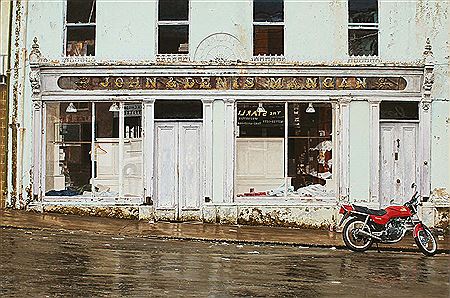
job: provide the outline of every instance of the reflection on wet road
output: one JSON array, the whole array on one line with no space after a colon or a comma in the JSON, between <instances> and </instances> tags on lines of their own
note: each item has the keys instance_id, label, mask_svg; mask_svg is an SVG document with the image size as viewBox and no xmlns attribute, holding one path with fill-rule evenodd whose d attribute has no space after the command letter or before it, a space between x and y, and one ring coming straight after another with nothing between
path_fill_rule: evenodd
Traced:
<instances>
[{"instance_id":1,"label":"reflection on wet road","mask_svg":"<svg viewBox=\"0 0 450 298\"><path fill-rule=\"evenodd\" d=\"M115 237L77 232L62 232L13 229L5 228L0 230L0 297L90 296L177 297L181 296L216 297L244 296L305 297L449 297L449 277L450 255L440 255L428 258L418 253L405 253L373 252L358 254L342 250L302 248L296 247L240 245L234 244L151 239L132 237Z\"/></svg>"}]
</instances>

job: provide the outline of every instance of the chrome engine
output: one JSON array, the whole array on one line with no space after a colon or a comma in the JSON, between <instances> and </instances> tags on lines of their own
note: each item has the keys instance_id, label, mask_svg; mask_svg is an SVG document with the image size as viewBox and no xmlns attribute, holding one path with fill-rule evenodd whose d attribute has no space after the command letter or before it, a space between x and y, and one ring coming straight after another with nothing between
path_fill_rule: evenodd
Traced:
<instances>
[{"instance_id":1,"label":"chrome engine","mask_svg":"<svg viewBox=\"0 0 450 298\"><path fill-rule=\"evenodd\" d=\"M402 236L403 237L406 230L406 220L404 219L398 218L394 218L387 223L385 231L383 231L382 236L383 240L391 241L395 242L401 240Z\"/></svg>"}]
</instances>

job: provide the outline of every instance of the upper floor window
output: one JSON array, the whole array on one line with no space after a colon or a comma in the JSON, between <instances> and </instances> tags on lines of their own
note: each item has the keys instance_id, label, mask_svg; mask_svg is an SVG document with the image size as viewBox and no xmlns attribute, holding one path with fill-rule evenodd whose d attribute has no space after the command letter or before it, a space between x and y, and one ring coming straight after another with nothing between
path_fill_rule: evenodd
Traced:
<instances>
[{"instance_id":1,"label":"upper floor window","mask_svg":"<svg viewBox=\"0 0 450 298\"><path fill-rule=\"evenodd\" d=\"M189 41L189 0L160 0L158 7L158 54L187 54L189 50L188 39Z\"/></svg>"},{"instance_id":2,"label":"upper floor window","mask_svg":"<svg viewBox=\"0 0 450 298\"><path fill-rule=\"evenodd\" d=\"M348 33L349 38L348 42L349 46L349 56L378 56L378 30L379 32L378 23L378 0L348 0L349 17L348 22L349 22Z\"/></svg>"},{"instance_id":3,"label":"upper floor window","mask_svg":"<svg viewBox=\"0 0 450 298\"><path fill-rule=\"evenodd\" d=\"M66 17L66 56L95 56L96 14L96 0L67 0Z\"/></svg>"},{"instance_id":4,"label":"upper floor window","mask_svg":"<svg viewBox=\"0 0 450 298\"><path fill-rule=\"evenodd\" d=\"M262 55L284 55L284 0L253 0L253 56Z\"/></svg>"}]
</instances>

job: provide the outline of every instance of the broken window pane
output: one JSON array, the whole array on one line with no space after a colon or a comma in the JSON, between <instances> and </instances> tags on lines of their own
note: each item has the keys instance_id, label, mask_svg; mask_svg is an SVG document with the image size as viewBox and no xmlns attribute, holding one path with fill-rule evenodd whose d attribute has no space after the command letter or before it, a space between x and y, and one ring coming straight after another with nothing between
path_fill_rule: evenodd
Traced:
<instances>
[{"instance_id":1,"label":"broken window pane","mask_svg":"<svg viewBox=\"0 0 450 298\"><path fill-rule=\"evenodd\" d=\"M69 104L65 103L46 103L46 121L45 125L46 139L46 166L45 189L47 196L70 196L83 195L83 192L91 192L91 133L92 125L91 108L77 110L78 103L71 103L75 107L75 111L68 109Z\"/></svg>"},{"instance_id":2,"label":"broken window pane","mask_svg":"<svg viewBox=\"0 0 450 298\"><path fill-rule=\"evenodd\" d=\"M188 21L189 0L160 0L158 8L159 18L158 16L159 21L179 21L183 20Z\"/></svg>"},{"instance_id":3,"label":"broken window pane","mask_svg":"<svg viewBox=\"0 0 450 298\"><path fill-rule=\"evenodd\" d=\"M349 0L349 23L378 23L378 7L377 0Z\"/></svg>"},{"instance_id":4,"label":"broken window pane","mask_svg":"<svg viewBox=\"0 0 450 298\"><path fill-rule=\"evenodd\" d=\"M353 29L349 29L349 56L378 56L378 30L369 30Z\"/></svg>"},{"instance_id":5,"label":"broken window pane","mask_svg":"<svg viewBox=\"0 0 450 298\"><path fill-rule=\"evenodd\" d=\"M95 26L67 26L67 37L66 56L95 56Z\"/></svg>"},{"instance_id":6,"label":"broken window pane","mask_svg":"<svg viewBox=\"0 0 450 298\"><path fill-rule=\"evenodd\" d=\"M253 0L253 14L255 22L283 22L284 18L283 0Z\"/></svg>"},{"instance_id":7,"label":"broken window pane","mask_svg":"<svg viewBox=\"0 0 450 298\"><path fill-rule=\"evenodd\" d=\"M67 0L67 18L66 23L95 23L96 13L96 0Z\"/></svg>"},{"instance_id":8,"label":"broken window pane","mask_svg":"<svg viewBox=\"0 0 450 298\"><path fill-rule=\"evenodd\" d=\"M158 35L158 54L184 54L188 53L188 25L160 25Z\"/></svg>"},{"instance_id":9,"label":"broken window pane","mask_svg":"<svg viewBox=\"0 0 450 298\"><path fill-rule=\"evenodd\" d=\"M293 103L288 105L289 117L288 152L288 175L292 192L288 192L288 195L309 196L327 196L332 195L334 187L332 179L332 110L331 104L313 103L314 113L307 113L308 103Z\"/></svg>"},{"instance_id":10,"label":"broken window pane","mask_svg":"<svg viewBox=\"0 0 450 298\"><path fill-rule=\"evenodd\" d=\"M380 119L403 120L419 120L419 107L418 102L409 102L387 101L382 101L380 104Z\"/></svg>"},{"instance_id":11,"label":"broken window pane","mask_svg":"<svg viewBox=\"0 0 450 298\"><path fill-rule=\"evenodd\" d=\"M284 55L284 26L266 26L254 25L254 56L261 55Z\"/></svg>"}]
</instances>

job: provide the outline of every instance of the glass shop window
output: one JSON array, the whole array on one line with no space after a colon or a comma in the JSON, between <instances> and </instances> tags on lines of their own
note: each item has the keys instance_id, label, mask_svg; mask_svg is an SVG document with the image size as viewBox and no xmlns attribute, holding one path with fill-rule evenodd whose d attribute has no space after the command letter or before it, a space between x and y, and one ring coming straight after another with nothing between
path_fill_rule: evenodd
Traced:
<instances>
[{"instance_id":1,"label":"glass shop window","mask_svg":"<svg viewBox=\"0 0 450 298\"><path fill-rule=\"evenodd\" d=\"M284 55L284 0L253 0L253 56L264 55Z\"/></svg>"},{"instance_id":2,"label":"glass shop window","mask_svg":"<svg viewBox=\"0 0 450 298\"><path fill-rule=\"evenodd\" d=\"M348 17L349 15L348 24L348 32L349 56L378 56L378 34L379 30L378 11L378 0L349 0L348 5Z\"/></svg>"},{"instance_id":3,"label":"glass shop window","mask_svg":"<svg viewBox=\"0 0 450 298\"><path fill-rule=\"evenodd\" d=\"M382 101L380 104L380 120L419 120L419 102L409 102L387 101Z\"/></svg>"},{"instance_id":4,"label":"glass shop window","mask_svg":"<svg viewBox=\"0 0 450 298\"><path fill-rule=\"evenodd\" d=\"M120 197L125 198L142 196L143 192L142 123L142 103L74 103L46 103L46 176L45 195L61 197Z\"/></svg>"},{"instance_id":5,"label":"glass shop window","mask_svg":"<svg viewBox=\"0 0 450 298\"><path fill-rule=\"evenodd\" d=\"M331 104L325 103L237 103L237 115L238 135L236 139L236 175L235 192L237 197L325 197L334 196L335 186L332 173L332 159L333 143L332 139L333 117Z\"/></svg>"},{"instance_id":6,"label":"glass shop window","mask_svg":"<svg viewBox=\"0 0 450 298\"><path fill-rule=\"evenodd\" d=\"M95 54L96 19L96 0L67 0L66 21L66 56L94 56Z\"/></svg>"},{"instance_id":7,"label":"glass shop window","mask_svg":"<svg viewBox=\"0 0 450 298\"><path fill-rule=\"evenodd\" d=\"M158 54L187 54L189 51L189 0L160 0L158 4Z\"/></svg>"}]
</instances>

